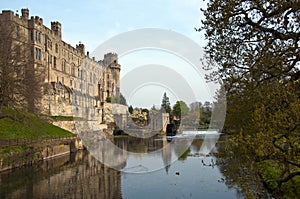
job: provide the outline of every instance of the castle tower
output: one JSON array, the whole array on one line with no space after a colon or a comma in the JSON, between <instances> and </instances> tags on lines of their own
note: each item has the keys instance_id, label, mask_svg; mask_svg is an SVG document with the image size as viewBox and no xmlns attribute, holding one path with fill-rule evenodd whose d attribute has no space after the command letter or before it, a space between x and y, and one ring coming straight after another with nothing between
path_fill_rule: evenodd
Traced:
<instances>
[{"instance_id":1,"label":"castle tower","mask_svg":"<svg viewBox=\"0 0 300 199\"><path fill-rule=\"evenodd\" d=\"M109 66L113 64L118 64L118 55L115 53L108 53L104 55L104 64L107 66Z\"/></svg>"},{"instance_id":2,"label":"castle tower","mask_svg":"<svg viewBox=\"0 0 300 199\"><path fill-rule=\"evenodd\" d=\"M57 22L51 22L51 29L54 33L56 35L60 38L61 38L61 23L60 23L56 21Z\"/></svg>"},{"instance_id":3,"label":"castle tower","mask_svg":"<svg viewBox=\"0 0 300 199\"><path fill-rule=\"evenodd\" d=\"M118 65L118 55L115 53L108 53L104 55L104 59L103 61L106 68L106 72L112 75L112 78L110 82L108 82L110 86L110 92L112 96L118 97L120 94L120 73L121 67L119 63Z\"/></svg>"},{"instance_id":4,"label":"castle tower","mask_svg":"<svg viewBox=\"0 0 300 199\"><path fill-rule=\"evenodd\" d=\"M23 18L27 20L29 19L29 9L25 8L23 8L22 10L21 8L22 18Z\"/></svg>"},{"instance_id":5,"label":"castle tower","mask_svg":"<svg viewBox=\"0 0 300 199\"><path fill-rule=\"evenodd\" d=\"M85 48L84 44L78 43L80 44L76 45L76 49L82 54L85 54Z\"/></svg>"}]
</instances>

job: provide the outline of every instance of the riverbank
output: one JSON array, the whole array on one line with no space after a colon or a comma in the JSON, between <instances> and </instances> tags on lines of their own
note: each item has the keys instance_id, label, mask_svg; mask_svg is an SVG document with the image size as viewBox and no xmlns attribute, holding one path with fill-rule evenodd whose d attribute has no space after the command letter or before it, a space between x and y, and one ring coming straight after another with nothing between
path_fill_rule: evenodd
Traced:
<instances>
[{"instance_id":1,"label":"riverbank","mask_svg":"<svg viewBox=\"0 0 300 199\"><path fill-rule=\"evenodd\" d=\"M77 136L66 130L58 127L50 123L44 115L43 119L32 114L18 111L4 107L2 115L6 115L0 121L0 172L6 170L24 166L25 165L31 165L43 160L55 157L76 151L83 148L82 142Z\"/></svg>"},{"instance_id":2,"label":"riverbank","mask_svg":"<svg viewBox=\"0 0 300 199\"><path fill-rule=\"evenodd\" d=\"M44 140L40 142L28 145L12 146L5 146L0 148L0 172L3 171L21 167L27 165L32 165L44 160L53 158L74 152L84 149L82 142L79 138L76 137L72 138L66 138L52 139Z\"/></svg>"}]
</instances>

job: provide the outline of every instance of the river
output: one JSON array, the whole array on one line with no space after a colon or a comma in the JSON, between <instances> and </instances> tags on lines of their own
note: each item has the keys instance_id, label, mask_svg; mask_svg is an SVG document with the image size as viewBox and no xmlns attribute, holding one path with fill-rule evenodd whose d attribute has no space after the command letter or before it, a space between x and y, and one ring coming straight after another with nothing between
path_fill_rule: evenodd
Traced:
<instances>
[{"instance_id":1,"label":"river","mask_svg":"<svg viewBox=\"0 0 300 199\"><path fill-rule=\"evenodd\" d=\"M219 160L213 155L218 153L215 148L210 155L202 154L203 145L203 137L198 137L189 142L191 140L183 137L178 137L171 141L162 136L144 139L128 137L114 138L114 144L121 149L127 151L121 157L112 155L109 159L114 161L118 166L116 170L106 166L99 161L87 150L81 151L49 160L33 165L0 173L0 198L84 198L110 199L117 198L202 198L208 199L219 198L225 199L243 198L243 195L238 187L227 187L224 177L220 171L219 166L215 163ZM179 150L176 146L180 146ZM183 147L184 151L180 151Z\"/></svg>"}]
</instances>

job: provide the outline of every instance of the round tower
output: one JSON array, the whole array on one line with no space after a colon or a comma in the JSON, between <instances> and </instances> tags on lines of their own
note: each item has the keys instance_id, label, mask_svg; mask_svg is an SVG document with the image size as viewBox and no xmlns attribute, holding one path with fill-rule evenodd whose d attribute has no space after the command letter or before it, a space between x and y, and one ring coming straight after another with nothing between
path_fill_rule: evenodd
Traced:
<instances>
[{"instance_id":1,"label":"round tower","mask_svg":"<svg viewBox=\"0 0 300 199\"><path fill-rule=\"evenodd\" d=\"M111 92L113 96L118 97L120 94L120 72L121 66L118 62L118 55L115 53L108 53L104 55L104 59L103 61L107 71L108 74L109 72L112 76L111 89L110 93Z\"/></svg>"},{"instance_id":2,"label":"round tower","mask_svg":"<svg viewBox=\"0 0 300 199\"><path fill-rule=\"evenodd\" d=\"M109 66L118 64L118 55L115 53L111 53L113 52L109 53L108 53L104 55L104 62L106 66Z\"/></svg>"}]
</instances>

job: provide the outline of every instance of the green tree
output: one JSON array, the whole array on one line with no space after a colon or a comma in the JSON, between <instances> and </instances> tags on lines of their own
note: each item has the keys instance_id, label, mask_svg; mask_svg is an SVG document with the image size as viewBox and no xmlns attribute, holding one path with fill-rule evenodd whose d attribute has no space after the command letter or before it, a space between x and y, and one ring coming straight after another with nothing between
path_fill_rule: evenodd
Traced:
<instances>
[{"instance_id":1,"label":"green tree","mask_svg":"<svg viewBox=\"0 0 300 199\"><path fill-rule=\"evenodd\" d=\"M203 22L203 27L197 30L206 30L205 37L209 41L205 49L207 68L213 71L208 78L213 81L222 79L225 87L227 98L227 111L225 125L226 131L233 133L236 141L242 143L239 147L251 157L260 177L272 194L278 197L298 197L300 188L300 159L299 155L300 145L300 139L299 82L300 74L299 70L300 52L299 44L300 36L300 21L299 13L300 5L299 1L275 0L251 1L238 0L234 1L228 0L221 1L217 0L210 0L207 9L203 11L206 18Z\"/></svg>"},{"instance_id":2,"label":"green tree","mask_svg":"<svg viewBox=\"0 0 300 199\"><path fill-rule=\"evenodd\" d=\"M204 12L206 20L202 21L204 25L200 30L204 29L206 32L205 36L209 43L205 48L207 59L209 62L209 67L214 67L216 71L211 74L211 79L220 78L225 80L227 91L235 92L237 87L243 89L247 84L251 83L257 87L261 82L276 78L281 80L285 79L287 80L295 78L299 78L299 70L298 68L300 56L299 39L299 2L294 0L289 1L285 0L279 0L247 1L242 0L232 1L227 0L223 1L214 0L210 0L208 7Z\"/></svg>"},{"instance_id":3,"label":"green tree","mask_svg":"<svg viewBox=\"0 0 300 199\"><path fill-rule=\"evenodd\" d=\"M131 104L128 108L129 113L132 114L134 109L133 108Z\"/></svg>"},{"instance_id":4,"label":"green tree","mask_svg":"<svg viewBox=\"0 0 300 199\"><path fill-rule=\"evenodd\" d=\"M163 111L170 114L171 110L170 102L169 100L169 96L168 98L166 92L164 92L164 93L161 106L161 111Z\"/></svg>"},{"instance_id":5,"label":"green tree","mask_svg":"<svg viewBox=\"0 0 300 199\"><path fill-rule=\"evenodd\" d=\"M209 128L210 123L211 119L212 111L212 104L210 102L206 101L205 101L203 105L201 106L199 112L200 110L199 126L198 128L205 129Z\"/></svg>"},{"instance_id":6,"label":"green tree","mask_svg":"<svg viewBox=\"0 0 300 199\"><path fill-rule=\"evenodd\" d=\"M173 107L173 115L181 117L182 116L188 114L189 110L188 106L187 105L184 101L177 101Z\"/></svg>"}]
</instances>

